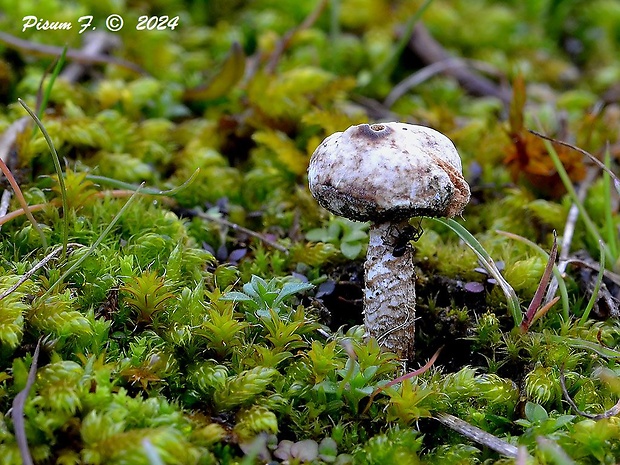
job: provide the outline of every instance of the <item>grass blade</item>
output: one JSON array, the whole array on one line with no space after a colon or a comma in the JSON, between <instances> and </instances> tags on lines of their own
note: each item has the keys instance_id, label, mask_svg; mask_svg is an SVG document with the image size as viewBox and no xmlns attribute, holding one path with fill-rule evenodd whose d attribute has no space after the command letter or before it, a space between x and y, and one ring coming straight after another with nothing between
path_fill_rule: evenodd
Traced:
<instances>
[{"instance_id":1,"label":"grass blade","mask_svg":"<svg viewBox=\"0 0 620 465\"><path fill-rule=\"evenodd\" d=\"M547 264L534 296L528 308L524 319L521 324L521 330L526 333L533 321L536 314L541 305L545 289L546 289L551 277L552 271L557 258L557 236L554 229L554 239L552 248L547 260Z\"/></svg>"},{"instance_id":2,"label":"grass blade","mask_svg":"<svg viewBox=\"0 0 620 465\"><path fill-rule=\"evenodd\" d=\"M392 53L379 66L372 75L367 84L363 85L361 90L371 89L371 88L375 87L376 81L383 76L388 75L393 71L398 60L411 37L414 28L427 8L429 7L433 0L426 0L410 18L405 27L405 29Z\"/></svg>"},{"instance_id":3,"label":"grass blade","mask_svg":"<svg viewBox=\"0 0 620 465\"><path fill-rule=\"evenodd\" d=\"M581 202L569 177L560 159L549 138L543 136L543 142L549 154L567 192L572 201L577 207L588 233L598 242L602 242L602 238L596 226L588 214L582 201ZM603 247L606 257L611 263L615 263L615 258L612 254L608 246L603 242Z\"/></svg>"},{"instance_id":4,"label":"grass blade","mask_svg":"<svg viewBox=\"0 0 620 465\"><path fill-rule=\"evenodd\" d=\"M609 147L608 145L605 152L604 164L606 168L603 172L604 193L604 199L605 205L604 209L605 217L605 226L604 230L607 238L607 242L614 257L618 257L618 241L619 239L616 228L612 215L613 210L612 205L611 175L614 175L610 168L611 162L611 157ZM618 188L618 185L615 178L614 183Z\"/></svg>"},{"instance_id":5,"label":"grass blade","mask_svg":"<svg viewBox=\"0 0 620 465\"><path fill-rule=\"evenodd\" d=\"M63 248L61 257L64 258L66 254L68 239L68 205L66 189L62 169L58 155L50 136L47 132L41 121L22 99L18 98L19 102L22 106L29 114L41 131L50 149L55 168L58 178L59 186L61 191L61 195L63 211L63 235L62 244Z\"/></svg>"},{"instance_id":6,"label":"grass blade","mask_svg":"<svg viewBox=\"0 0 620 465\"><path fill-rule=\"evenodd\" d=\"M599 244L600 246L600 251L599 270L598 275L592 294L584 311L580 320L580 324L583 325L587 320L591 311L595 304L598 298L598 294L601 286L604 274L605 268L605 257L602 240Z\"/></svg>"},{"instance_id":7,"label":"grass blade","mask_svg":"<svg viewBox=\"0 0 620 465\"><path fill-rule=\"evenodd\" d=\"M520 306L519 300L514 290L511 286L503 277L489 254L469 231L453 219L435 218L428 218L449 228L457 234L473 251L477 256L481 263L489 273L496 281L506 296L508 307L516 326L520 325L523 318Z\"/></svg>"},{"instance_id":8,"label":"grass blade","mask_svg":"<svg viewBox=\"0 0 620 465\"><path fill-rule=\"evenodd\" d=\"M142 194L171 196L175 195L184 189L192 183L200 172L200 168L197 168L188 179L178 186L168 190L162 190L155 188L144 187L141 190ZM94 175L88 174L86 179L99 183L106 184L117 188L135 191L139 188L137 185L128 183L104 176Z\"/></svg>"},{"instance_id":9,"label":"grass blade","mask_svg":"<svg viewBox=\"0 0 620 465\"><path fill-rule=\"evenodd\" d=\"M553 342L560 343L564 343L573 348L590 350L607 359L620 359L620 352L618 351L604 346L599 343L596 343L582 339L550 334L546 336Z\"/></svg>"},{"instance_id":10,"label":"grass blade","mask_svg":"<svg viewBox=\"0 0 620 465\"><path fill-rule=\"evenodd\" d=\"M550 142L565 146L574 150L586 156L591 161L598 166L614 180L614 186L619 195L620 193L620 179L609 167L609 163L603 163L587 151L568 143L557 139L552 138L536 131L529 129L527 130L534 135L539 137Z\"/></svg>"},{"instance_id":11,"label":"grass blade","mask_svg":"<svg viewBox=\"0 0 620 465\"><path fill-rule=\"evenodd\" d=\"M553 269L553 274L558 284L558 289L559 289L562 301L563 315L565 321L568 321L570 311L570 307L568 293L564 279L561 272L555 263ZM495 230L498 234L517 240L533 248L548 260L549 256L546 251L537 244L522 236L512 233L500 230Z\"/></svg>"},{"instance_id":12,"label":"grass blade","mask_svg":"<svg viewBox=\"0 0 620 465\"><path fill-rule=\"evenodd\" d=\"M115 225L135 199L140 191L141 187L140 186L115 216L107 227L97 239L89 248L86 253L79 258L66 272L62 274L58 280L54 282L40 298L43 299L47 297L51 292L87 258L88 258L111 231Z\"/></svg>"},{"instance_id":13,"label":"grass blade","mask_svg":"<svg viewBox=\"0 0 620 465\"><path fill-rule=\"evenodd\" d=\"M68 47L65 45L61 54L58 58L45 91L41 97L41 87L39 88L39 92L37 98L37 116L41 119L44 112L47 106L52 89L56 79L60 73L65 62ZM42 86L43 81L42 79L41 84Z\"/></svg>"}]
</instances>

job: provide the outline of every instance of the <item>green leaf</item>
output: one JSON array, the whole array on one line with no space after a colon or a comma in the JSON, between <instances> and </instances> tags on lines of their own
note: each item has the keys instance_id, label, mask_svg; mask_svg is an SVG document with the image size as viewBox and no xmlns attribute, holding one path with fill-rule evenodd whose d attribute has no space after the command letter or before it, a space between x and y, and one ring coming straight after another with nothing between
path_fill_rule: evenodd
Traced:
<instances>
[{"instance_id":1,"label":"green leaf","mask_svg":"<svg viewBox=\"0 0 620 465\"><path fill-rule=\"evenodd\" d=\"M308 241L319 242L324 242L328 243L336 239L337 237L330 236L328 231L323 228L314 228L306 233L306 238Z\"/></svg>"},{"instance_id":2,"label":"green leaf","mask_svg":"<svg viewBox=\"0 0 620 465\"><path fill-rule=\"evenodd\" d=\"M342 242L340 246L340 250L345 257L352 260L356 259L360 254L362 250L363 246L361 242Z\"/></svg>"},{"instance_id":3,"label":"green leaf","mask_svg":"<svg viewBox=\"0 0 620 465\"><path fill-rule=\"evenodd\" d=\"M525 406L525 415L528 420L533 423L539 423L545 420L549 417L547 412L544 407L536 403L527 402Z\"/></svg>"},{"instance_id":4,"label":"green leaf","mask_svg":"<svg viewBox=\"0 0 620 465\"><path fill-rule=\"evenodd\" d=\"M284 285L278 295L274 303L277 304L281 302L288 297L289 297L300 292L306 291L311 289L315 286L309 283L302 283L304 282L299 283L289 282Z\"/></svg>"},{"instance_id":5,"label":"green leaf","mask_svg":"<svg viewBox=\"0 0 620 465\"><path fill-rule=\"evenodd\" d=\"M213 100L224 96L229 93L244 75L246 57L240 44L236 42L232 44L228 55L222 65L220 71L216 74L205 84L195 88L187 90L184 95L184 99L192 101L201 100Z\"/></svg>"},{"instance_id":6,"label":"green leaf","mask_svg":"<svg viewBox=\"0 0 620 465\"><path fill-rule=\"evenodd\" d=\"M221 297L222 300L230 300L238 302L244 302L253 301L252 297L244 293L236 291L230 291Z\"/></svg>"},{"instance_id":7,"label":"green leaf","mask_svg":"<svg viewBox=\"0 0 620 465\"><path fill-rule=\"evenodd\" d=\"M565 343L571 347L581 349L586 349L591 350L604 358L615 359L620 359L620 351L615 350L604 346L602 344L589 341L582 339L574 338L563 336L548 334L547 336L551 341Z\"/></svg>"}]
</instances>

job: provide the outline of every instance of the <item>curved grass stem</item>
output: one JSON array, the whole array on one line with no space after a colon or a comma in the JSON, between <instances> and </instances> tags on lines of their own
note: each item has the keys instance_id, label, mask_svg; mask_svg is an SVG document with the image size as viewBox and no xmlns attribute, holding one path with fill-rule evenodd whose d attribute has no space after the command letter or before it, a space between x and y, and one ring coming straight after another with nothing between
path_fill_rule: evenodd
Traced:
<instances>
[{"instance_id":1,"label":"curved grass stem","mask_svg":"<svg viewBox=\"0 0 620 465\"><path fill-rule=\"evenodd\" d=\"M615 263L615 259L609 247L603 240L596 226L587 212L583 203L579 198L570 178L563 165L558 155L551 142L545 138L543 142L553 162L557 172L561 179L563 184L566 189L569 196L578 209L587 231L597 242L602 242L602 246L606 257L611 263Z\"/></svg>"},{"instance_id":2,"label":"curved grass stem","mask_svg":"<svg viewBox=\"0 0 620 465\"><path fill-rule=\"evenodd\" d=\"M125 204L115 216L110 223L97 239L81 257L66 271L62 274L58 280L54 282L40 298L40 299L44 299L69 275L85 260L90 256L99 245L111 231L115 225L135 199L140 191L141 185L133 194Z\"/></svg>"},{"instance_id":3,"label":"curved grass stem","mask_svg":"<svg viewBox=\"0 0 620 465\"><path fill-rule=\"evenodd\" d=\"M519 300L514 290L501 274L494 261L490 255L473 235L464 227L453 219L435 218L428 218L446 226L456 233L472 250L477 256L480 262L496 281L506 296L508 307L516 326L520 325L523 319Z\"/></svg>"},{"instance_id":4,"label":"curved grass stem","mask_svg":"<svg viewBox=\"0 0 620 465\"><path fill-rule=\"evenodd\" d=\"M61 194L63 213L63 220L62 253L61 258L64 259L66 254L68 239L68 205L67 194L62 169L58 155L52 140L41 121L37 116L20 97L18 101L29 114L41 131L49 147L57 174Z\"/></svg>"},{"instance_id":5,"label":"curved grass stem","mask_svg":"<svg viewBox=\"0 0 620 465\"><path fill-rule=\"evenodd\" d=\"M568 322L570 306L569 303L568 291L564 280L562 274L557 265L553 265L553 274L558 285L562 302L563 319ZM545 257L546 260L549 260L549 255L542 247L530 240L522 236L502 230L496 230L497 233L504 236L521 242L529 246ZM551 296L548 296L548 300L550 300Z\"/></svg>"},{"instance_id":6,"label":"curved grass stem","mask_svg":"<svg viewBox=\"0 0 620 465\"><path fill-rule=\"evenodd\" d=\"M598 295L602 282L604 274L605 268L605 256L603 248L603 243L601 240L599 243L600 248L600 252L599 269L598 276L593 290L587 305L581 317L580 322L581 326L585 324L593 307L598 299Z\"/></svg>"}]
</instances>

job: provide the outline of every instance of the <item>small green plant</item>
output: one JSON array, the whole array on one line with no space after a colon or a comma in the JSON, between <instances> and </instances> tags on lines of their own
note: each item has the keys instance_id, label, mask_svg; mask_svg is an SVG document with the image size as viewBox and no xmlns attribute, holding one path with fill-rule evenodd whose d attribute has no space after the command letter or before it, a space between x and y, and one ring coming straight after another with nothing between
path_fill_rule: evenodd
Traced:
<instances>
[{"instance_id":1,"label":"small green plant","mask_svg":"<svg viewBox=\"0 0 620 465\"><path fill-rule=\"evenodd\" d=\"M504 278L490 255L473 235L463 226L453 219L434 218L430 218L431 220L446 226L456 233L477 256L480 262L491 276L495 279L497 283L506 297L508 308L516 326L521 324L523 317L520 307L520 301L511 285Z\"/></svg>"},{"instance_id":2,"label":"small green plant","mask_svg":"<svg viewBox=\"0 0 620 465\"><path fill-rule=\"evenodd\" d=\"M76 172L67 168L64 178L64 191L59 182L58 175L51 176L55 183L52 189L61 199L63 195L67 198L66 204L68 208L77 211L86 206L93 203L95 199L96 191L94 183L86 178L88 173L84 172Z\"/></svg>"},{"instance_id":3,"label":"small green plant","mask_svg":"<svg viewBox=\"0 0 620 465\"><path fill-rule=\"evenodd\" d=\"M24 313L28 310L28 306L22 301L28 292L23 287L17 289L0 300L0 342L2 346L11 349L15 349L21 342L24 329ZM3 294L18 281L18 276L4 276L0 278L0 289Z\"/></svg>"},{"instance_id":4,"label":"small green plant","mask_svg":"<svg viewBox=\"0 0 620 465\"><path fill-rule=\"evenodd\" d=\"M525 418L516 419L515 423L527 429L525 434L532 440L535 436L543 435L550 438L558 439L562 435L566 435L567 430L567 426L574 422L576 415L558 415L554 412L551 416L542 405L528 401L524 407Z\"/></svg>"},{"instance_id":5,"label":"small green plant","mask_svg":"<svg viewBox=\"0 0 620 465\"><path fill-rule=\"evenodd\" d=\"M420 383L406 379L401 384L400 389L388 388L384 391L390 396L390 401L389 418L393 420L397 419L401 422L406 425L410 424L418 419L431 416L431 409L434 403L433 399L439 394L430 387L421 385Z\"/></svg>"},{"instance_id":6,"label":"small green plant","mask_svg":"<svg viewBox=\"0 0 620 465\"><path fill-rule=\"evenodd\" d=\"M296 294L313 288L313 284L298 282L287 282L282 285L280 280L274 278L267 282L263 279L253 274L251 281L243 285L243 292L231 291L225 294L222 298L226 300L231 300L242 303L250 312L255 322L262 318L269 318L272 311L284 317L290 309L287 303L290 298Z\"/></svg>"},{"instance_id":7,"label":"small green plant","mask_svg":"<svg viewBox=\"0 0 620 465\"><path fill-rule=\"evenodd\" d=\"M354 454L355 463L362 465L379 465L391 463L394 464L401 463L418 464L420 461L418 454L422 447L422 436L416 431L412 429L396 427L383 434L376 435L370 440Z\"/></svg>"},{"instance_id":8,"label":"small green plant","mask_svg":"<svg viewBox=\"0 0 620 465\"><path fill-rule=\"evenodd\" d=\"M240 405L248 405L259 395L263 393L274 380L278 374L276 369L265 367L257 367L243 371L237 375L229 376L221 388L215 390L213 397L213 402L218 410L230 410Z\"/></svg>"},{"instance_id":9,"label":"small green plant","mask_svg":"<svg viewBox=\"0 0 620 465\"><path fill-rule=\"evenodd\" d=\"M212 298L206 310L204 321L198 327L194 332L197 336L203 336L208 343L209 350L215 351L218 357L222 358L229 355L237 348L244 344L245 340L245 330L249 325L244 321L236 317L233 309L234 303Z\"/></svg>"},{"instance_id":10,"label":"small green plant","mask_svg":"<svg viewBox=\"0 0 620 465\"><path fill-rule=\"evenodd\" d=\"M163 310L165 302L174 297L172 293L168 291L164 277L158 276L155 271L145 271L141 276L129 278L131 279L120 289L130 295L125 298L125 302L137 312L137 323L151 323L155 315Z\"/></svg>"},{"instance_id":11,"label":"small green plant","mask_svg":"<svg viewBox=\"0 0 620 465\"><path fill-rule=\"evenodd\" d=\"M3 2L0 56L0 209L0 404L0 455L2 464L193 465L280 463L299 465L510 463L514 460L435 421L450 415L520 449L515 463L617 463L620 459L618 388L620 332L616 305L620 247L616 168L619 139L617 88L620 16L615 1L591 0L581 15L576 1L501 2L350 0L295 2L213 0L208 2L125 2L119 13L125 18L179 16L158 33L141 34L124 27L113 56L84 53L85 35L59 29L51 35L32 27L22 32L24 14L59 20L78 17L74 2ZM409 363L416 369L405 374L397 355L381 349L361 325L362 259L367 247L368 225L326 216L305 186L310 155L324 137L355 124L410 120L446 133L458 148L473 197L462 218L429 230L411 250L419 306L416 347ZM554 270L563 310L546 312L553 301L543 293L555 255L549 239L558 230L558 263ZM577 147L527 134L527 126L542 127L592 151L600 177ZM513 74L514 56L525 66L509 113L500 83ZM105 18L95 0L83 0L81 8L94 14L92 28L103 29ZM48 65L53 59L35 53L61 54L63 42L72 66ZM41 134L17 102L19 97L32 104ZM434 43L443 55L421 53L419 44ZM494 27L462 28L482 18ZM398 239L397 255L409 235L391 230ZM325 283L315 297L311 284ZM426 359L442 343L445 350Z\"/></svg>"},{"instance_id":12,"label":"small green plant","mask_svg":"<svg viewBox=\"0 0 620 465\"><path fill-rule=\"evenodd\" d=\"M364 249L364 245L368 239L368 223L355 222L342 217L331 216L327 227L312 229L306 233L306 237L309 241L329 243L339 246L341 253L348 259L353 260L363 255Z\"/></svg>"}]
</instances>

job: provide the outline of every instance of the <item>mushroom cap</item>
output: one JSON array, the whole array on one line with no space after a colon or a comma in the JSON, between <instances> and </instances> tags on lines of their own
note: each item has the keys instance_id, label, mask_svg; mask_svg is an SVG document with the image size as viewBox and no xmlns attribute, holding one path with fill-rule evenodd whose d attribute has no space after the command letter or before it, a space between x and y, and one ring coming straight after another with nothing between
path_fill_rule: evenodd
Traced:
<instances>
[{"instance_id":1,"label":"mushroom cap","mask_svg":"<svg viewBox=\"0 0 620 465\"><path fill-rule=\"evenodd\" d=\"M437 131L426 127L396 122L353 125L343 132L337 132L326 138L317 148L311 158L308 170L309 189L321 206L340 216L359 221L386 221L406 219L415 216L440 216L451 217L461 214L470 197L470 189L462 174L461 160L454 145L449 138Z\"/></svg>"}]
</instances>

